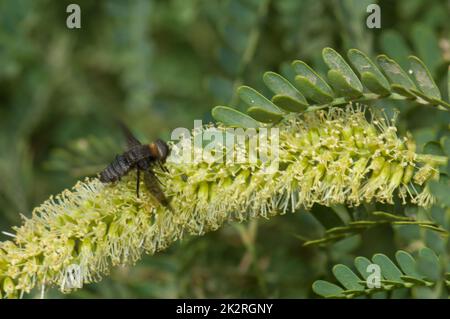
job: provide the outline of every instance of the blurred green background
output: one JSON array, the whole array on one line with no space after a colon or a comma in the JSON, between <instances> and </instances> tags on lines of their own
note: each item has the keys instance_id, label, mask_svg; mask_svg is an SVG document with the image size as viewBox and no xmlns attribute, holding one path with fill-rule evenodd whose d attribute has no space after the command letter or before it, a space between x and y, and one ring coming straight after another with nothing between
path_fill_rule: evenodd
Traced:
<instances>
[{"instance_id":1,"label":"blurred green background","mask_svg":"<svg viewBox=\"0 0 450 319\"><path fill-rule=\"evenodd\" d=\"M11 226L20 224L20 213L29 216L34 207L53 194L72 186L77 180L97 173L123 148L123 141L113 119L120 118L130 125L137 135L147 141L160 137L168 139L173 127L192 127L194 119L212 120L209 110L216 105L238 105L233 89L244 83L267 93L261 78L264 71L271 70L290 76L288 65L294 59L304 60L319 71L327 70L321 59L321 49L329 45L342 53L349 48L357 48L371 55L386 53L407 68L407 55L414 53L427 64L444 93L445 76L450 58L450 0L366 1L271 0L147 0L61 1L39 0L0 0L0 229L8 231ZM355 256L383 252L391 256L395 249L412 247L423 239L416 229L379 228L323 248L302 246L302 239L319 237L324 228L317 218L324 209L319 207L311 214L301 213L225 227L218 231L199 238L188 238L156 256L146 256L135 266L114 269L103 281L66 296L52 289L47 297L117 298L192 297L314 297L311 287L313 280L329 278L331 266L337 262L348 263ZM449 113L402 103L382 105L401 109L399 128L403 135L409 129L421 145L436 136L449 122ZM381 29L367 29L365 22L367 5L375 2L381 6ZM66 8L72 2L81 6L81 29L68 29Z\"/></svg>"}]
</instances>

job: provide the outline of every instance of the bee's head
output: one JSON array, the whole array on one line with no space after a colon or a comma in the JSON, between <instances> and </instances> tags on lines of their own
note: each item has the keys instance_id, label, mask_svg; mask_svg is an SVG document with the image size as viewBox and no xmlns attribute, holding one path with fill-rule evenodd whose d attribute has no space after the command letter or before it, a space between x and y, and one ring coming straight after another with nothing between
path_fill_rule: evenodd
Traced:
<instances>
[{"instance_id":1,"label":"bee's head","mask_svg":"<svg viewBox=\"0 0 450 319\"><path fill-rule=\"evenodd\" d=\"M161 161L164 162L169 155L170 154L170 150L167 144L163 140L159 139L157 139L154 143L150 144L150 148L152 153L152 156Z\"/></svg>"}]
</instances>

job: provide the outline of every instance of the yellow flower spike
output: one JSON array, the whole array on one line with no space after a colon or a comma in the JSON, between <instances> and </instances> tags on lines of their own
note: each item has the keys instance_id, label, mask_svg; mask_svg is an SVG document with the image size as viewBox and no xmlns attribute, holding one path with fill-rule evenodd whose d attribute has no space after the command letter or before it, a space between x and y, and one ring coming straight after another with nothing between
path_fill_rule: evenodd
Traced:
<instances>
[{"instance_id":1,"label":"yellow flower spike","mask_svg":"<svg viewBox=\"0 0 450 319\"><path fill-rule=\"evenodd\" d=\"M135 192L135 173L131 173L116 184L104 185L96 178L77 183L73 189L52 197L34 210L31 218L24 218L23 226L14 228L16 238L0 243L0 294L4 297L16 297L36 286L56 286L63 290L67 288L67 274L71 267L81 266L82 270L82 284L97 281L115 265L134 264L144 252L152 254L163 249L187 234L197 235L220 228L227 221L242 221L252 217L268 217L295 211L301 207L310 208L315 204L326 205L358 205L366 201L392 202L397 194L403 201L410 200L420 206L430 205L434 200L426 187L415 187L438 176L437 165L446 159L414 153L410 139L400 139L389 122L374 115L369 122L365 115L366 109L349 107L343 108L332 107L324 110L289 116L276 126L279 131L278 169L271 171L264 170L273 159L268 162L212 162L175 163L168 160L166 164L169 174L156 171L163 184L163 190L170 200L171 209L162 206L144 190L138 199ZM222 125L217 125L218 131L227 129Z\"/></svg>"}]
</instances>

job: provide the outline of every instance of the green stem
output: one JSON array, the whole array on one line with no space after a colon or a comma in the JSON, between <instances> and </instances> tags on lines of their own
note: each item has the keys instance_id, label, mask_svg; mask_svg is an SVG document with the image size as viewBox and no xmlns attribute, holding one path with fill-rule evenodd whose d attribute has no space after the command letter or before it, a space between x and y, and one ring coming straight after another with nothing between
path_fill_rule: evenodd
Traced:
<instances>
[{"instance_id":1,"label":"green stem","mask_svg":"<svg viewBox=\"0 0 450 319\"><path fill-rule=\"evenodd\" d=\"M323 109L332 106L338 106L347 104L350 102L358 103L359 102L367 102L385 99L396 100L411 100L411 98L403 96L399 94L395 93L391 93L390 95L384 96L372 93L365 93L360 97L355 99L351 99L343 97L336 98L331 102L327 104L313 105L308 107L307 111L314 111ZM421 99L415 99L416 102L420 104L428 104L430 103ZM449 111L446 109L441 107L438 109Z\"/></svg>"}]
</instances>

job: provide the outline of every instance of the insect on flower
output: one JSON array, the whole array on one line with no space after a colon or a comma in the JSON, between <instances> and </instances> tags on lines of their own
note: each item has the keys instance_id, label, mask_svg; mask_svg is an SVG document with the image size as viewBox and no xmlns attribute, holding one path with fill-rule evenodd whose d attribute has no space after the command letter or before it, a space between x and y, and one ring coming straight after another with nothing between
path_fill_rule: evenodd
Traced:
<instances>
[{"instance_id":1,"label":"insect on flower","mask_svg":"<svg viewBox=\"0 0 450 319\"><path fill-rule=\"evenodd\" d=\"M162 184L153 171L154 166L158 165L162 170L167 171L163 165L170 152L168 145L163 140L159 139L152 143L148 144L142 144L123 123L119 124L126 138L128 148L123 154L117 155L113 161L100 173L100 181L104 183L111 183L119 180L133 169L137 170L136 194L139 198L140 172L143 171L144 183L149 191L159 202L165 206L169 206L169 203L160 186Z\"/></svg>"}]
</instances>

